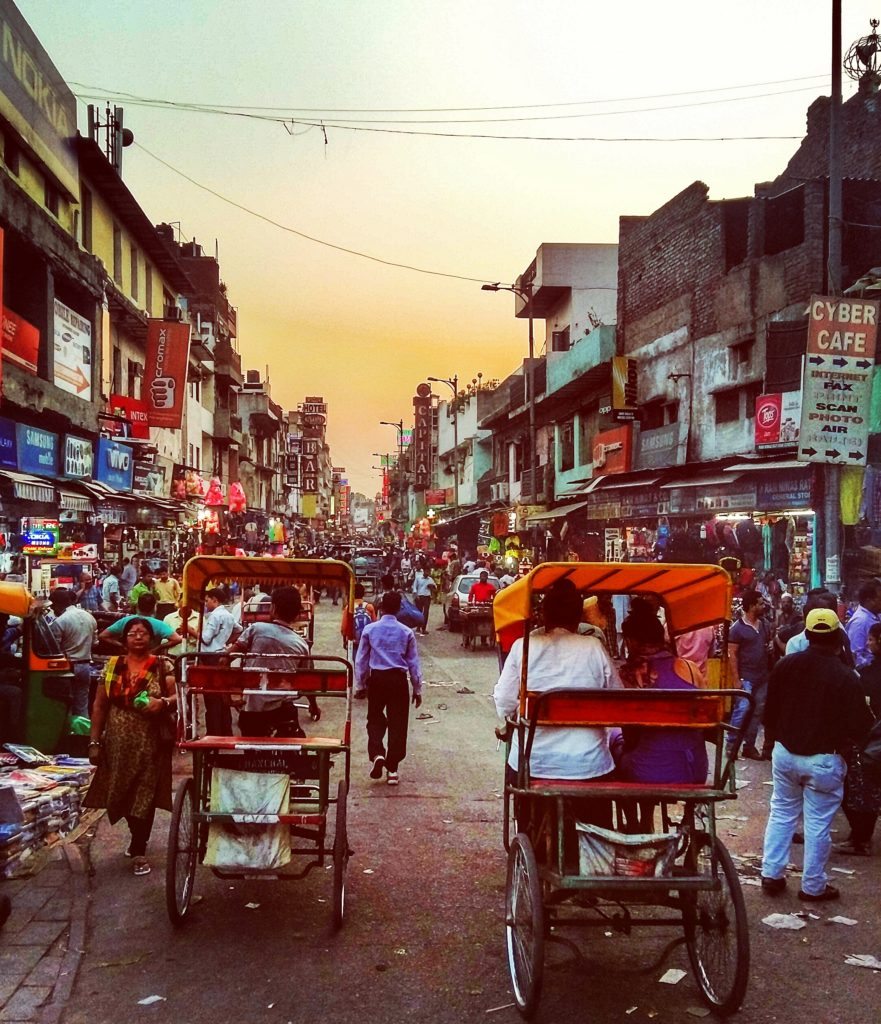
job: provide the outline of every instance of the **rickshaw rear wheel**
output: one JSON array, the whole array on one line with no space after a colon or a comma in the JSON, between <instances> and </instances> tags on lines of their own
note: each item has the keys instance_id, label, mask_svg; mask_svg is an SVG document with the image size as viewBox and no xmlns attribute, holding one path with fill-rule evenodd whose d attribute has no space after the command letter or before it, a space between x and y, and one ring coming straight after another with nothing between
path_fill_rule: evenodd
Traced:
<instances>
[{"instance_id":1,"label":"rickshaw rear wheel","mask_svg":"<svg viewBox=\"0 0 881 1024\"><path fill-rule=\"evenodd\" d=\"M194 818L194 783L191 778L180 782L175 798L168 837L166 871L166 905L170 921L176 926L182 923L190 907L194 888L198 838Z\"/></svg>"},{"instance_id":2,"label":"rickshaw rear wheel","mask_svg":"<svg viewBox=\"0 0 881 1024\"><path fill-rule=\"evenodd\" d=\"M333 852L333 889L332 902L334 930L338 930L343 924L345 911L345 888L349 851L347 835L347 805L348 785L344 780L338 783L336 810L336 819Z\"/></svg>"},{"instance_id":3,"label":"rickshaw rear wheel","mask_svg":"<svg viewBox=\"0 0 881 1024\"><path fill-rule=\"evenodd\" d=\"M505 913L507 958L517 1009L524 1018L531 1018L537 1007L542 987L544 961L545 915L542 899L542 888L535 854L530 840L524 833L517 833L511 843L508 856Z\"/></svg>"},{"instance_id":4,"label":"rickshaw rear wheel","mask_svg":"<svg viewBox=\"0 0 881 1024\"><path fill-rule=\"evenodd\" d=\"M701 890L684 894L684 918L686 942L693 971L704 1001L717 1015L726 1016L738 1011L743 1001L748 983L750 960L749 928L745 903L738 875L730 855L718 838L711 839L708 835L700 835L694 840L693 865L695 874L710 875L712 868L712 854L714 849L718 862L719 890Z\"/></svg>"}]
</instances>

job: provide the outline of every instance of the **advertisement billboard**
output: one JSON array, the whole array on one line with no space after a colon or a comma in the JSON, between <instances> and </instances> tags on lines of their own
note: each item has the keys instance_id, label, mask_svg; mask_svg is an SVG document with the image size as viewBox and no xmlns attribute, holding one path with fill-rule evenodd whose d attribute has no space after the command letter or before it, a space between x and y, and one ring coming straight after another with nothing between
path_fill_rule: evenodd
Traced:
<instances>
[{"instance_id":1,"label":"advertisement billboard","mask_svg":"<svg viewBox=\"0 0 881 1024\"><path fill-rule=\"evenodd\" d=\"M54 383L57 387L86 401L91 401L92 391L92 366L93 352L91 323L59 300L54 299Z\"/></svg>"},{"instance_id":2,"label":"advertisement billboard","mask_svg":"<svg viewBox=\"0 0 881 1024\"><path fill-rule=\"evenodd\" d=\"M3 324L2 353L3 357L31 374L37 374L40 342L40 331L16 313L4 306L2 310Z\"/></svg>"},{"instance_id":3,"label":"advertisement billboard","mask_svg":"<svg viewBox=\"0 0 881 1024\"><path fill-rule=\"evenodd\" d=\"M147 405L148 421L151 426L180 429L186 395L186 386L190 339L190 324L172 320L149 319L147 330L146 359L143 392Z\"/></svg>"},{"instance_id":4,"label":"advertisement billboard","mask_svg":"<svg viewBox=\"0 0 881 1024\"><path fill-rule=\"evenodd\" d=\"M771 450L798 446L801 415L801 390L782 393L774 393L758 396L756 400L755 413L755 445L757 450Z\"/></svg>"}]
</instances>

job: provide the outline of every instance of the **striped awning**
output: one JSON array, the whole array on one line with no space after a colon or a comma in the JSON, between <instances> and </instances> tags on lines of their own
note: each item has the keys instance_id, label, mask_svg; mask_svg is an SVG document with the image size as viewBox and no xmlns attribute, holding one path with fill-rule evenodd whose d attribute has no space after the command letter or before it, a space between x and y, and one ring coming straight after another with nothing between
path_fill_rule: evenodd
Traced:
<instances>
[{"instance_id":1,"label":"striped awning","mask_svg":"<svg viewBox=\"0 0 881 1024\"><path fill-rule=\"evenodd\" d=\"M94 511L94 507L92 501L86 496L68 491L59 490L60 505L60 509L90 513Z\"/></svg>"},{"instance_id":2,"label":"striped awning","mask_svg":"<svg viewBox=\"0 0 881 1024\"><path fill-rule=\"evenodd\" d=\"M55 490L50 482L30 475L10 470L1 470L0 479L4 479L12 483L14 496L20 500L54 504L55 500Z\"/></svg>"}]
</instances>

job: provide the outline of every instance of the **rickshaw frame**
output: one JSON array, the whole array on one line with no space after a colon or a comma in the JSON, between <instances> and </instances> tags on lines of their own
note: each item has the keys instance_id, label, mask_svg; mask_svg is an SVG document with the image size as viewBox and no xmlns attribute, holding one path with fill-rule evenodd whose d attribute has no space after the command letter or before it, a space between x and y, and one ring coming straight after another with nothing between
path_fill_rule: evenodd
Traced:
<instances>
[{"instance_id":1,"label":"rickshaw frame","mask_svg":"<svg viewBox=\"0 0 881 1024\"><path fill-rule=\"evenodd\" d=\"M731 858L716 834L715 803L736 798L735 760L754 705L751 694L738 689L666 690L529 690L529 635L535 623L537 599L558 580L570 579L582 594L653 594L663 604L670 638L710 625L723 624L722 684L727 681L727 637L732 595L731 577L718 566L667 565L655 563L544 563L495 596L494 617L500 647L506 654L517 637L523 640L517 719L509 720L506 766L513 732L519 737L516 783L505 783L503 838L508 857L506 892L506 944L517 1009L529 1018L537 1007L543 976L544 941L551 936L551 924L612 927L627 933L634 925L681 926L702 997L715 1012L723 1016L738 1010L745 994L749 968L749 935L742 892ZM621 724L710 730L716 745L710 785L692 785L540 779L531 778L530 757L536 729L565 725L603 728ZM680 837L671 873L655 877L584 874L566 862L565 831L572 823L566 802L575 796L611 801L619 828L639 801L661 808L661 833L677 828ZM714 977L717 965L703 953L716 934L723 943L730 932L737 950L732 976ZM725 721L735 699L749 702L746 718L736 730ZM635 916L631 907L661 907L679 914L660 917ZM597 914L595 918L571 915L572 898ZM517 817L527 824L511 838L511 822ZM682 806L678 820L670 816L672 805ZM615 908L615 914L604 913L602 901Z\"/></svg>"}]
</instances>

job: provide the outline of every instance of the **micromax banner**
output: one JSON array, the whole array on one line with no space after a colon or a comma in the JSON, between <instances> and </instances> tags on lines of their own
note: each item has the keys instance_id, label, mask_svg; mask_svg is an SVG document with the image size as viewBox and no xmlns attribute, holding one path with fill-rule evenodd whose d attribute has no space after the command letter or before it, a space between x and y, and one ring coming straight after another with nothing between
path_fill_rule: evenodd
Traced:
<instances>
[{"instance_id":1,"label":"micromax banner","mask_svg":"<svg viewBox=\"0 0 881 1024\"><path fill-rule=\"evenodd\" d=\"M181 429L185 397L190 339L190 327L188 323L158 319L148 320L144 388L143 392L147 405L149 426Z\"/></svg>"}]
</instances>

